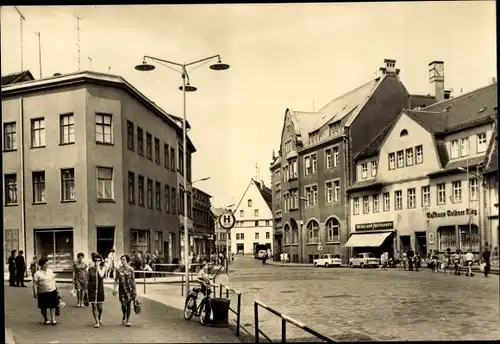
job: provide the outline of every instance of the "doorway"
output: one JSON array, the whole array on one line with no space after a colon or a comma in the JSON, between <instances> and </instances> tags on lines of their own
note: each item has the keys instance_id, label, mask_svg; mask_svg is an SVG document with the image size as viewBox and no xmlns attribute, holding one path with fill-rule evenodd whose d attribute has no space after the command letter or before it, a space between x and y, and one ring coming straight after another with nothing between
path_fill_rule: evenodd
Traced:
<instances>
[{"instance_id":1,"label":"doorway","mask_svg":"<svg viewBox=\"0 0 500 344\"><path fill-rule=\"evenodd\" d=\"M426 258L427 256L427 236L426 232L415 232L415 253L418 253L422 258Z\"/></svg>"},{"instance_id":2,"label":"doorway","mask_svg":"<svg viewBox=\"0 0 500 344\"><path fill-rule=\"evenodd\" d=\"M167 264L168 264L172 263L172 259L170 253L170 248L169 243L168 241L164 241L163 244L163 255L165 259Z\"/></svg>"},{"instance_id":3,"label":"doorway","mask_svg":"<svg viewBox=\"0 0 500 344\"><path fill-rule=\"evenodd\" d=\"M236 248L237 254L244 254L244 244L236 244Z\"/></svg>"},{"instance_id":4,"label":"doorway","mask_svg":"<svg viewBox=\"0 0 500 344\"><path fill-rule=\"evenodd\" d=\"M111 249L114 248L114 241L115 227L96 227L97 243L97 252L103 256L104 258L107 257Z\"/></svg>"},{"instance_id":5,"label":"doorway","mask_svg":"<svg viewBox=\"0 0 500 344\"><path fill-rule=\"evenodd\" d=\"M403 235L405 236L400 236L400 250L401 254L403 252L407 252L411 245L411 239L409 235Z\"/></svg>"}]
</instances>

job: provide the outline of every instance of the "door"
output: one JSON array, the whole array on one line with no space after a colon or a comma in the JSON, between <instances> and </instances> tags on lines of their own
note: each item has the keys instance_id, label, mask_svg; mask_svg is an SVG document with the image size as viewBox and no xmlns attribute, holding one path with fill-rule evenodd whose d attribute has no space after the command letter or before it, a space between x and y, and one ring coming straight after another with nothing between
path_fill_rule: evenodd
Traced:
<instances>
[{"instance_id":1,"label":"door","mask_svg":"<svg viewBox=\"0 0 500 344\"><path fill-rule=\"evenodd\" d=\"M426 258L427 256L427 237L426 232L415 232L415 253L419 253L419 254L422 258Z\"/></svg>"},{"instance_id":2,"label":"door","mask_svg":"<svg viewBox=\"0 0 500 344\"><path fill-rule=\"evenodd\" d=\"M170 248L169 243L168 241L164 241L163 244L163 254L166 260L166 263L170 264L171 262L172 264L172 259L170 255Z\"/></svg>"},{"instance_id":3,"label":"door","mask_svg":"<svg viewBox=\"0 0 500 344\"><path fill-rule=\"evenodd\" d=\"M19 251L19 230L17 229L5 229L4 257L6 263L8 259L12 250L16 250ZM25 257L26 260L29 257ZM4 268L6 268L6 264Z\"/></svg>"},{"instance_id":4,"label":"door","mask_svg":"<svg viewBox=\"0 0 500 344\"><path fill-rule=\"evenodd\" d=\"M406 236L400 236L400 250L401 254L403 252L407 252L411 245L411 240L409 235L404 235Z\"/></svg>"},{"instance_id":5,"label":"door","mask_svg":"<svg viewBox=\"0 0 500 344\"><path fill-rule=\"evenodd\" d=\"M96 227L97 245L97 252L103 256L103 259L107 257L110 251L114 246L114 241L115 227Z\"/></svg>"}]
</instances>

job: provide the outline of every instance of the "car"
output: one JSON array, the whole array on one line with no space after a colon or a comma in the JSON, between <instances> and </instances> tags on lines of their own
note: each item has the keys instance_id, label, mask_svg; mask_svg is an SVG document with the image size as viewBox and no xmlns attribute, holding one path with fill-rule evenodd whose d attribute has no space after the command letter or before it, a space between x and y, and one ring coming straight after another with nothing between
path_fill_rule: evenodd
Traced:
<instances>
[{"instance_id":1,"label":"car","mask_svg":"<svg viewBox=\"0 0 500 344\"><path fill-rule=\"evenodd\" d=\"M313 259L313 263L315 267L323 266L327 268L331 266L335 266L339 267L342 265L342 261L339 255L329 254L323 254L317 259Z\"/></svg>"},{"instance_id":2,"label":"car","mask_svg":"<svg viewBox=\"0 0 500 344\"><path fill-rule=\"evenodd\" d=\"M264 255L268 252L265 250L259 250L254 256L255 259L263 259Z\"/></svg>"},{"instance_id":3,"label":"car","mask_svg":"<svg viewBox=\"0 0 500 344\"><path fill-rule=\"evenodd\" d=\"M366 253L360 253L355 256L356 257L351 257L349 260L349 265L351 268L355 267L359 267L361 268L370 266L374 267L378 267L380 263L380 259L375 257L376 256L372 253L368 253L364 252Z\"/></svg>"}]
</instances>

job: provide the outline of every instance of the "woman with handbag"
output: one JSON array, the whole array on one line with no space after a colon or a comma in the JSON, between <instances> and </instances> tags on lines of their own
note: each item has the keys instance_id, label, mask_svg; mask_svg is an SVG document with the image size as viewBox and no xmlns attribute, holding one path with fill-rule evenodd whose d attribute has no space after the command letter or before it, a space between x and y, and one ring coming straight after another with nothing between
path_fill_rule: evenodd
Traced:
<instances>
[{"instance_id":1,"label":"woman with handbag","mask_svg":"<svg viewBox=\"0 0 500 344\"><path fill-rule=\"evenodd\" d=\"M121 266L115 270L115 280L113 293L114 297L118 291L122 312L122 325L131 326L130 319L132 308L132 301L136 306L137 291L135 282L134 269L130 265L130 257L127 255L120 256Z\"/></svg>"},{"instance_id":2,"label":"woman with handbag","mask_svg":"<svg viewBox=\"0 0 500 344\"><path fill-rule=\"evenodd\" d=\"M55 325L58 323L55 319L56 313L56 309L59 305L58 294L56 286L55 274L53 272L48 266L48 260L42 257L39 261L40 270L35 273L33 277L33 297L38 300L38 306L44 319L44 324L50 324ZM50 313L50 322L47 317L47 309Z\"/></svg>"},{"instance_id":3,"label":"woman with handbag","mask_svg":"<svg viewBox=\"0 0 500 344\"><path fill-rule=\"evenodd\" d=\"M92 304L92 311L95 321L94 328L99 328L102 323L103 303L105 298L103 280L104 282L105 274L106 270L102 263L103 261L102 256L97 253L92 253L92 259L94 263L94 266L88 269L88 288L87 290L89 302Z\"/></svg>"}]
</instances>

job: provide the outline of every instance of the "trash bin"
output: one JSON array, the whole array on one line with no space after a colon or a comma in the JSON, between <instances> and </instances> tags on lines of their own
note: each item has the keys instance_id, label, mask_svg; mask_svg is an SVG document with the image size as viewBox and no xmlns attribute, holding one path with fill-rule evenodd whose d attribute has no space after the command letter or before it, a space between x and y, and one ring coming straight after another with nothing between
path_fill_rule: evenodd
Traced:
<instances>
[{"instance_id":1,"label":"trash bin","mask_svg":"<svg viewBox=\"0 0 500 344\"><path fill-rule=\"evenodd\" d=\"M226 298L211 298L211 305L213 317L212 326L217 327L228 327L229 323L228 317L230 304L230 299Z\"/></svg>"}]
</instances>

